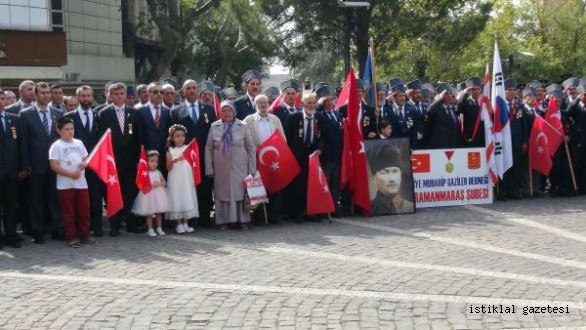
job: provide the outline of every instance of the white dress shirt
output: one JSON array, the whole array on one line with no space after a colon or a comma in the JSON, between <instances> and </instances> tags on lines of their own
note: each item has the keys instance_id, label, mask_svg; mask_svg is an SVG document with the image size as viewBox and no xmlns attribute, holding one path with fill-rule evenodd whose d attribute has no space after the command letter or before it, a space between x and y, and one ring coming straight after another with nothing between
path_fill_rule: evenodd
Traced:
<instances>
[{"instance_id":1,"label":"white dress shirt","mask_svg":"<svg viewBox=\"0 0 586 330\"><path fill-rule=\"evenodd\" d=\"M302 110L303 114L303 127L304 127L302 139L305 141L305 138L307 130L308 122L307 118L312 118L312 129L310 133L310 143L314 142L313 141L313 137L315 128L315 115L309 117L306 112L305 109Z\"/></svg>"},{"instance_id":2,"label":"white dress shirt","mask_svg":"<svg viewBox=\"0 0 586 330\"><path fill-rule=\"evenodd\" d=\"M80 105L77 110L79 115L81 119L82 124L85 128L87 117L88 119L89 117L89 124L90 130L91 130L93 123L93 111L90 109L87 111L85 111ZM88 117L84 114L87 112L88 116Z\"/></svg>"}]
</instances>

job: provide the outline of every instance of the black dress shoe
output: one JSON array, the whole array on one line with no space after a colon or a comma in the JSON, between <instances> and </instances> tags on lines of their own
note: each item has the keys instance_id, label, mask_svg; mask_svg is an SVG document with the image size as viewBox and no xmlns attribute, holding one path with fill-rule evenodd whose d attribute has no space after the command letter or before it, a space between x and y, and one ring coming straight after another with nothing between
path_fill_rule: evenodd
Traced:
<instances>
[{"instance_id":1,"label":"black dress shoe","mask_svg":"<svg viewBox=\"0 0 586 330\"><path fill-rule=\"evenodd\" d=\"M100 228L96 228L93 232L93 235L96 237L102 237L103 235L103 230L100 226Z\"/></svg>"},{"instance_id":2,"label":"black dress shoe","mask_svg":"<svg viewBox=\"0 0 586 330\"><path fill-rule=\"evenodd\" d=\"M35 233L37 234L33 234L33 240L32 240L34 244L44 244L45 242L44 233Z\"/></svg>"},{"instance_id":3,"label":"black dress shoe","mask_svg":"<svg viewBox=\"0 0 586 330\"><path fill-rule=\"evenodd\" d=\"M22 245L20 241L18 240L13 240L15 241L10 241L6 243L6 246L9 246L13 248L20 248Z\"/></svg>"},{"instance_id":4,"label":"black dress shoe","mask_svg":"<svg viewBox=\"0 0 586 330\"><path fill-rule=\"evenodd\" d=\"M111 237L116 237L120 235L119 229L114 229L114 228L110 230L109 235Z\"/></svg>"}]
</instances>

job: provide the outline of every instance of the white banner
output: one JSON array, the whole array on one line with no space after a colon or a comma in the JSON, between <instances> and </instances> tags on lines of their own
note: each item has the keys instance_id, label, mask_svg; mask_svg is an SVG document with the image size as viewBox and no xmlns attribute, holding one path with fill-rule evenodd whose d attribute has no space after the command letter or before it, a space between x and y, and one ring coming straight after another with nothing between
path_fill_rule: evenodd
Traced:
<instances>
[{"instance_id":1,"label":"white banner","mask_svg":"<svg viewBox=\"0 0 586 330\"><path fill-rule=\"evenodd\" d=\"M467 148L465 149L450 149L414 150L412 156L412 165L414 182L415 202L417 208L477 204L492 204L493 197L486 157L485 148Z\"/></svg>"},{"instance_id":2,"label":"white banner","mask_svg":"<svg viewBox=\"0 0 586 330\"><path fill-rule=\"evenodd\" d=\"M261 176L258 171L254 177L249 174L244 180L244 184L247 190L248 195L252 205L254 206L263 203L268 203L268 199L267 195Z\"/></svg>"}]
</instances>

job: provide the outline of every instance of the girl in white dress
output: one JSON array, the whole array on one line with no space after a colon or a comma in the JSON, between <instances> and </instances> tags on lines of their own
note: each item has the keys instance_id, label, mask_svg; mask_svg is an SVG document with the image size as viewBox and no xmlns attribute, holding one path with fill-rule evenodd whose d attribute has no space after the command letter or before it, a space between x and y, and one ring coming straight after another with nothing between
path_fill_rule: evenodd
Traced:
<instances>
[{"instance_id":1,"label":"girl in white dress","mask_svg":"<svg viewBox=\"0 0 586 330\"><path fill-rule=\"evenodd\" d=\"M158 235L162 236L166 234L162 229L162 213L169 212L169 201L166 188L165 190L166 183L163 176L158 169L159 155L157 151L152 150L147 152L147 167L152 189L148 193L139 192L135 200L132 211L135 214L141 216L145 216L148 230L147 234L151 237L156 237ZM156 232L153 228L153 218L155 219L157 227Z\"/></svg>"},{"instance_id":2,"label":"girl in white dress","mask_svg":"<svg viewBox=\"0 0 586 330\"><path fill-rule=\"evenodd\" d=\"M180 234L194 232L193 228L188 226L188 219L199 217L197 194L194 183L192 168L188 161L184 158L183 153L186 149L185 138L187 131L185 127L181 125L173 125L169 130L169 149L166 156L166 165L168 172L168 188L170 204L170 210L167 214L167 219L177 221L176 231Z\"/></svg>"}]
</instances>

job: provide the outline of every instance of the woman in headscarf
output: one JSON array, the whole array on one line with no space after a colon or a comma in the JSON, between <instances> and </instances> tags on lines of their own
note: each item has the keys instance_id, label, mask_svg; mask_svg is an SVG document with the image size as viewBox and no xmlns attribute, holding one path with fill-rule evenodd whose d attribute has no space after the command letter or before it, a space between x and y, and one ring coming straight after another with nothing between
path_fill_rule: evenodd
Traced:
<instances>
[{"instance_id":1,"label":"woman in headscarf","mask_svg":"<svg viewBox=\"0 0 586 330\"><path fill-rule=\"evenodd\" d=\"M215 122L211 126L206 145L205 164L206 176L214 178L215 220L219 230L225 230L228 224L237 224L240 229L246 230L250 221L250 211L243 211L243 203L245 192L243 181L247 174L256 174L256 150L246 123L236 118L236 111L232 101L223 101L221 105L221 119Z\"/></svg>"}]
</instances>

